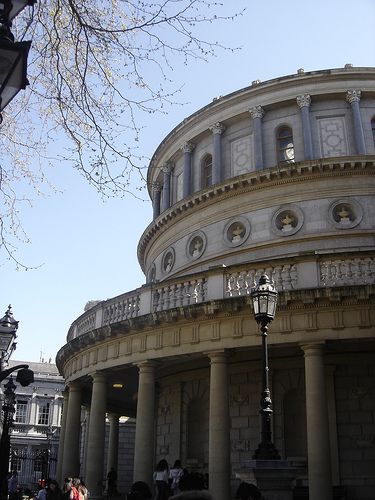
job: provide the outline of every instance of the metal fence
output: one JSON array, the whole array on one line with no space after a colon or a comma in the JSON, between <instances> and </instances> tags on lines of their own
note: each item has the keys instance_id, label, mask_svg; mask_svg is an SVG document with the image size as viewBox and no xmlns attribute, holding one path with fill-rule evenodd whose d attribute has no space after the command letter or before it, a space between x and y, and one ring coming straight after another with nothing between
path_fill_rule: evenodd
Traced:
<instances>
[{"instance_id":1,"label":"metal fence","mask_svg":"<svg viewBox=\"0 0 375 500\"><path fill-rule=\"evenodd\" d=\"M56 476L57 453L47 449L29 450L17 448L11 448L11 455L10 470L16 470L18 474L18 483L20 487L32 489L32 491L37 490L40 480L49 478L54 479Z\"/></svg>"}]
</instances>

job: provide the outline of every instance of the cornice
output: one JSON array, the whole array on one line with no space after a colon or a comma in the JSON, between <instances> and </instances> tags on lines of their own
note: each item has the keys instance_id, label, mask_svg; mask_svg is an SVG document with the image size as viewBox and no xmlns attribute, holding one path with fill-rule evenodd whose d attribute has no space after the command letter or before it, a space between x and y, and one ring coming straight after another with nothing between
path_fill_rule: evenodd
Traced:
<instances>
[{"instance_id":1,"label":"cornice","mask_svg":"<svg viewBox=\"0 0 375 500\"><path fill-rule=\"evenodd\" d=\"M179 321L197 322L207 320L214 320L237 315L246 308L248 313L250 309L250 297L234 297L186 306L168 310L156 312L95 329L85 333L71 340L59 350L56 356L56 364L61 374L64 372L64 366L84 350L97 346L121 336L142 333L159 328L164 328L176 325L176 329L180 327ZM279 292L277 316L281 316L295 312L307 312L337 310L337 308L350 306L374 308L375 294L375 285L364 285L362 286L350 286L318 288L314 289L290 290Z\"/></svg>"},{"instance_id":2,"label":"cornice","mask_svg":"<svg viewBox=\"0 0 375 500\"><path fill-rule=\"evenodd\" d=\"M274 187L308 181L326 177L374 175L375 171L375 156L370 154L365 156L329 158L299 162L289 166L277 166L258 171L252 172L230 179L206 189L195 193L191 196L180 201L164 212L146 228L140 239L137 250L138 262L145 273L144 258L146 248L157 235L177 222L189 212L193 213L199 209L219 202L224 199L265 188Z\"/></svg>"}]
</instances>

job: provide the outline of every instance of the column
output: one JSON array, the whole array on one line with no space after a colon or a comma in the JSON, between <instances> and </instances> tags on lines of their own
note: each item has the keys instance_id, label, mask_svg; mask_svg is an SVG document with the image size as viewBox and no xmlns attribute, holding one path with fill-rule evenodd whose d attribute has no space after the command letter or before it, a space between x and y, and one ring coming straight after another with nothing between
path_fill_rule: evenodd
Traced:
<instances>
[{"instance_id":1,"label":"column","mask_svg":"<svg viewBox=\"0 0 375 500\"><path fill-rule=\"evenodd\" d=\"M310 115L310 111L311 99L309 94L305 94L297 97L297 103L299 107L301 112L302 122L303 138L304 146L304 156L305 160L313 160L313 148L311 128Z\"/></svg>"},{"instance_id":2,"label":"column","mask_svg":"<svg viewBox=\"0 0 375 500\"><path fill-rule=\"evenodd\" d=\"M190 142L186 142L181 148L184 154L183 178L183 199L191 194L191 170L192 152L194 149L195 145Z\"/></svg>"},{"instance_id":3,"label":"column","mask_svg":"<svg viewBox=\"0 0 375 500\"><path fill-rule=\"evenodd\" d=\"M158 182L154 182L152 186L153 192L153 217L154 221L160 214L160 210L161 194L162 185Z\"/></svg>"},{"instance_id":4,"label":"column","mask_svg":"<svg viewBox=\"0 0 375 500\"><path fill-rule=\"evenodd\" d=\"M230 496L230 475L231 471L230 460L230 436L229 413L228 381L227 366L227 353L224 351L217 351L208 354L210 361L210 397L209 420L209 469L210 491L215 500L227 500Z\"/></svg>"},{"instance_id":5,"label":"column","mask_svg":"<svg viewBox=\"0 0 375 500\"><path fill-rule=\"evenodd\" d=\"M56 478L60 485L61 485L64 478L62 474L64 443L66 428L67 414L68 404L68 400L69 394L67 388L63 392L63 399L62 414L60 431L58 452L56 472ZM57 424L58 426L58 421Z\"/></svg>"},{"instance_id":6,"label":"column","mask_svg":"<svg viewBox=\"0 0 375 500\"><path fill-rule=\"evenodd\" d=\"M88 433L86 461L86 484L90 492L90 497L102 497L102 490L100 484L98 485L103 478L104 462L106 404L107 385L105 373L97 372L92 375L92 392Z\"/></svg>"},{"instance_id":7,"label":"column","mask_svg":"<svg viewBox=\"0 0 375 500\"><path fill-rule=\"evenodd\" d=\"M134 481L143 481L152 486L152 478L154 463L154 425L155 403L155 364L149 360L138 364L139 372L138 397L137 404L135 443L134 466Z\"/></svg>"},{"instance_id":8,"label":"column","mask_svg":"<svg viewBox=\"0 0 375 500\"><path fill-rule=\"evenodd\" d=\"M172 168L171 164L167 164L162 167L163 175L163 190L162 211L163 211L167 210L170 206L171 202L170 197L170 184Z\"/></svg>"},{"instance_id":9,"label":"column","mask_svg":"<svg viewBox=\"0 0 375 500\"><path fill-rule=\"evenodd\" d=\"M115 414L109 414L108 417L110 426L109 431L108 455L107 466L107 472L113 467L117 473L118 463L118 451L119 429L119 415Z\"/></svg>"},{"instance_id":10,"label":"column","mask_svg":"<svg viewBox=\"0 0 375 500\"><path fill-rule=\"evenodd\" d=\"M253 120L253 130L254 152L254 156L255 170L259 170L263 169L263 144L262 123L262 119L265 113L262 107L258 105L250 109L249 112Z\"/></svg>"},{"instance_id":11,"label":"column","mask_svg":"<svg viewBox=\"0 0 375 500\"><path fill-rule=\"evenodd\" d=\"M361 90L348 90L346 96L346 100L350 103L352 110L354 125L354 130L357 154L362 155L366 155L366 147L365 142L362 122L359 103L361 96Z\"/></svg>"},{"instance_id":12,"label":"column","mask_svg":"<svg viewBox=\"0 0 375 500\"><path fill-rule=\"evenodd\" d=\"M80 424L82 391L79 385L73 382L69 384L69 392L67 408L63 411L67 413L65 427L66 431L64 437L62 465L61 477L79 477L80 473L80 462L79 458L80 438Z\"/></svg>"},{"instance_id":13,"label":"column","mask_svg":"<svg viewBox=\"0 0 375 500\"><path fill-rule=\"evenodd\" d=\"M217 122L213 126L209 127L213 134L213 154L212 177L212 185L222 182L222 163L221 140L221 134L225 131L225 126L219 122Z\"/></svg>"},{"instance_id":14,"label":"column","mask_svg":"<svg viewBox=\"0 0 375 500\"><path fill-rule=\"evenodd\" d=\"M324 343L313 343L301 346L304 352L305 366L306 402L307 428L308 462L309 498L319 498L319 500L332 500L332 485L329 430L328 411L325 378L324 355Z\"/></svg>"}]
</instances>

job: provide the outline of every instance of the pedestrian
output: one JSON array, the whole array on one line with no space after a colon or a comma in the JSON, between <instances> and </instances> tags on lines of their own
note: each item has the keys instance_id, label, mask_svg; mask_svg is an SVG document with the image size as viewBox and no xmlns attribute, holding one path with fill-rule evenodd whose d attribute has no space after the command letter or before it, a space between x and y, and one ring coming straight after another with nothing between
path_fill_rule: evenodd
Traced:
<instances>
[{"instance_id":1,"label":"pedestrian","mask_svg":"<svg viewBox=\"0 0 375 500\"><path fill-rule=\"evenodd\" d=\"M170 470L169 475L170 491L171 495L175 495L179 493L180 491L179 484L181 479L183 475L183 469L180 460L175 460L174 465Z\"/></svg>"},{"instance_id":2,"label":"pedestrian","mask_svg":"<svg viewBox=\"0 0 375 500\"><path fill-rule=\"evenodd\" d=\"M117 473L114 467L111 467L111 468L107 475L107 493L108 497L111 497L117 494Z\"/></svg>"},{"instance_id":3,"label":"pedestrian","mask_svg":"<svg viewBox=\"0 0 375 500\"><path fill-rule=\"evenodd\" d=\"M17 496L18 479L18 475L16 470L13 470L8 480L8 490L9 500L16 500Z\"/></svg>"},{"instance_id":4,"label":"pedestrian","mask_svg":"<svg viewBox=\"0 0 375 500\"><path fill-rule=\"evenodd\" d=\"M62 500L62 493L57 481L55 480L50 480L48 487L46 490L46 500Z\"/></svg>"},{"instance_id":5,"label":"pedestrian","mask_svg":"<svg viewBox=\"0 0 375 500\"><path fill-rule=\"evenodd\" d=\"M155 471L153 475L154 482L156 486L157 492L156 500L167 500L169 495L169 468L168 463L165 459L161 459L158 463Z\"/></svg>"},{"instance_id":6,"label":"pedestrian","mask_svg":"<svg viewBox=\"0 0 375 500\"><path fill-rule=\"evenodd\" d=\"M239 486L236 494L236 498L242 500L261 500L262 496L260 490L255 485L250 483L242 482Z\"/></svg>"}]
</instances>

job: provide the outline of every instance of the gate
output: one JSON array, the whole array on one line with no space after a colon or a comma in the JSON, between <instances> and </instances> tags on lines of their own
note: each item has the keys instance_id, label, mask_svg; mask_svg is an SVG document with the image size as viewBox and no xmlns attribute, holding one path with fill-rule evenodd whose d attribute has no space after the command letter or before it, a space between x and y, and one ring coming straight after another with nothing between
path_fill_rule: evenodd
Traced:
<instances>
[{"instance_id":1,"label":"gate","mask_svg":"<svg viewBox=\"0 0 375 500\"><path fill-rule=\"evenodd\" d=\"M11 448L11 465L10 470L16 470L18 473L18 484L23 488L27 488L33 491L38 490L38 484L40 480L49 478L54 479L56 478L57 452L46 449L38 449L30 450L18 448Z\"/></svg>"}]
</instances>

